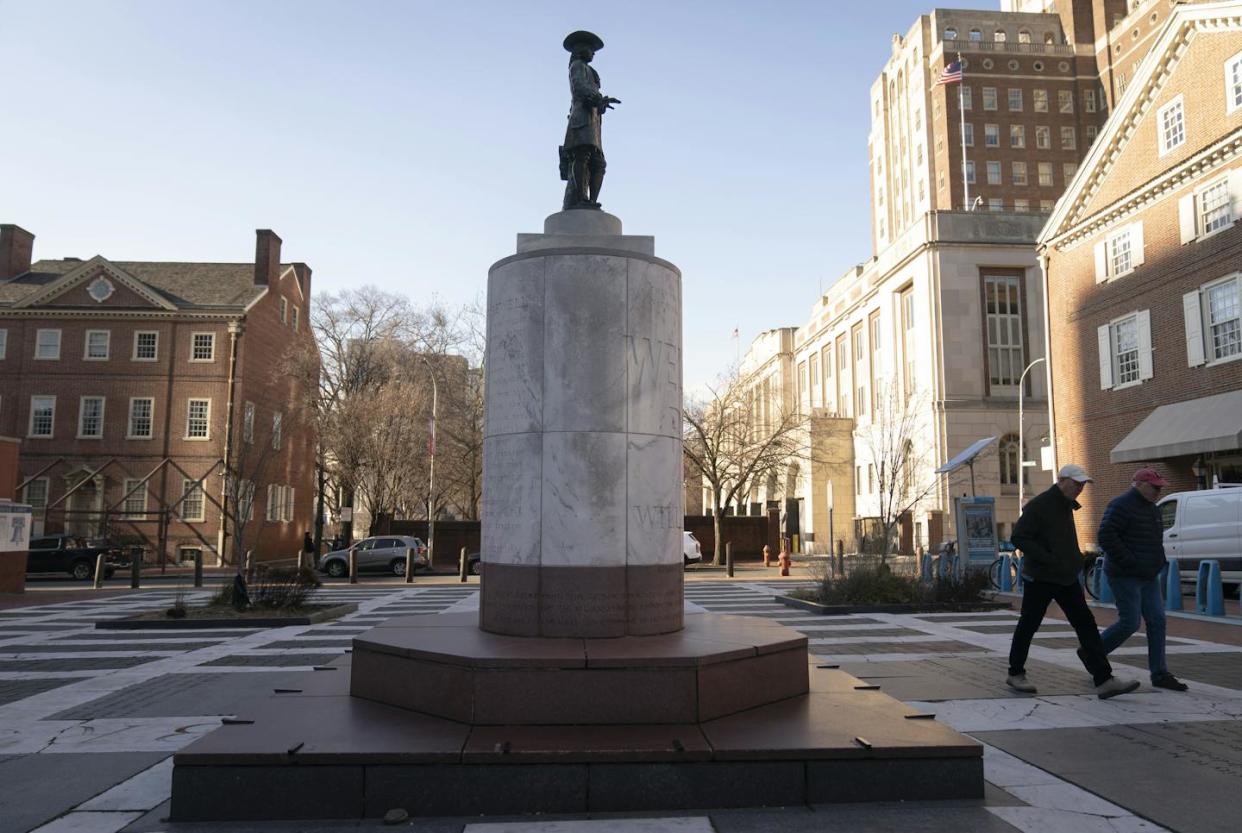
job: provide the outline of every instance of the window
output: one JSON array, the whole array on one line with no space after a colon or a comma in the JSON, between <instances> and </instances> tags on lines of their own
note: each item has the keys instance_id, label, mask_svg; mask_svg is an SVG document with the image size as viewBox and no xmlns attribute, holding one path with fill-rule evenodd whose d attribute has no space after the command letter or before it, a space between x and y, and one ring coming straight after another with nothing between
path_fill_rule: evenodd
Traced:
<instances>
[{"instance_id":1,"label":"window","mask_svg":"<svg viewBox=\"0 0 1242 833\"><path fill-rule=\"evenodd\" d=\"M1036 89L1032 91L1033 103L1033 110L1037 112L1048 112L1048 95L1046 89Z\"/></svg>"},{"instance_id":2,"label":"window","mask_svg":"<svg viewBox=\"0 0 1242 833\"><path fill-rule=\"evenodd\" d=\"M1010 146L1013 148L1025 148L1025 127L1021 125L1010 125Z\"/></svg>"},{"instance_id":3,"label":"window","mask_svg":"<svg viewBox=\"0 0 1242 833\"><path fill-rule=\"evenodd\" d=\"M999 126L995 124L985 124L985 147L999 147L1000 143L999 136L1000 138Z\"/></svg>"},{"instance_id":4,"label":"window","mask_svg":"<svg viewBox=\"0 0 1242 833\"><path fill-rule=\"evenodd\" d=\"M1053 178L1053 168L1051 163L1038 162L1038 184L1042 187L1051 187L1054 185Z\"/></svg>"},{"instance_id":5,"label":"window","mask_svg":"<svg viewBox=\"0 0 1242 833\"><path fill-rule=\"evenodd\" d=\"M1001 163L998 161L986 161L987 184L992 185L998 185L1002 183Z\"/></svg>"},{"instance_id":6,"label":"window","mask_svg":"<svg viewBox=\"0 0 1242 833\"><path fill-rule=\"evenodd\" d=\"M7 329L0 329L0 360L6 359L7 349Z\"/></svg>"},{"instance_id":7,"label":"window","mask_svg":"<svg viewBox=\"0 0 1242 833\"><path fill-rule=\"evenodd\" d=\"M1184 143L1185 135L1183 104L1182 96L1178 95L1175 99L1158 110L1157 116L1159 147L1159 154L1163 155Z\"/></svg>"},{"instance_id":8,"label":"window","mask_svg":"<svg viewBox=\"0 0 1242 833\"><path fill-rule=\"evenodd\" d=\"M1020 213L1028 213L1030 210L1030 203L1028 199L1015 198L1014 203L1014 211Z\"/></svg>"},{"instance_id":9,"label":"window","mask_svg":"<svg viewBox=\"0 0 1242 833\"><path fill-rule=\"evenodd\" d=\"M984 275L984 284L988 370L990 385L994 387L1016 386L1024 368L1024 358L1022 328L1022 312L1020 294L1021 283L1019 277L1002 275Z\"/></svg>"},{"instance_id":10,"label":"window","mask_svg":"<svg viewBox=\"0 0 1242 833\"><path fill-rule=\"evenodd\" d=\"M110 351L110 331L104 330L89 330L85 332L84 355L84 360L108 360Z\"/></svg>"},{"instance_id":11,"label":"window","mask_svg":"<svg viewBox=\"0 0 1242 833\"><path fill-rule=\"evenodd\" d=\"M39 360L58 360L60 356L61 330L57 329L38 329L36 335L36 346L34 359Z\"/></svg>"},{"instance_id":12,"label":"window","mask_svg":"<svg viewBox=\"0 0 1242 833\"><path fill-rule=\"evenodd\" d=\"M133 520L144 520L146 515L148 490L145 482L139 479L125 478L123 482L123 503L122 518Z\"/></svg>"},{"instance_id":13,"label":"window","mask_svg":"<svg viewBox=\"0 0 1242 833\"><path fill-rule=\"evenodd\" d=\"M272 448L277 450L281 448L282 438L282 414L278 412L272 415Z\"/></svg>"},{"instance_id":14,"label":"window","mask_svg":"<svg viewBox=\"0 0 1242 833\"><path fill-rule=\"evenodd\" d=\"M1040 200L1040 209L1041 213L1046 213L1050 214L1054 210L1055 204L1053 200Z\"/></svg>"},{"instance_id":15,"label":"window","mask_svg":"<svg viewBox=\"0 0 1242 833\"><path fill-rule=\"evenodd\" d=\"M156 361L158 356L158 332L154 331L135 331L133 361Z\"/></svg>"},{"instance_id":16,"label":"window","mask_svg":"<svg viewBox=\"0 0 1242 833\"><path fill-rule=\"evenodd\" d=\"M856 466L855 479L856 491L857 496L862 494L862 470L861 466Z\"/></svg>"},{"instance_id":17,"label":"window","mask_svg":"<svg viewBox=\"0 0 1242 833\"><path fill-rule=\"evenodd\" d=\"M1021 29L1018 33L1018 42L1021 43L1027 44L1031 43L1031 34L1029 30Z\"/></svg>"},{"instance_id":18,"label":"window","mask_svg":"<svg viewBox=\"0 0 1242 833\"><path fill-rule=\"evenodd\" d=\"M1086 112L1091 113L1097 112L1095 89L1088 89L1083 91L1084 107Z\"/></svg>"},{"instance_id":19,"label":"window","mask_svg":"<svg viewBox=\"0 0 1242 833\"><path fill-rule=\"evenodd\" d=\"M966 147L974 147L974 131L972 123L965 123L963 126L963 141Z\"/></svg>"},{"instance_id":20,"label":"window","mask_svg":"<svg viewBox=\"0 0 1242 833\"><path fill-rule=\"evenodd\" d=\"M1003 200L1000 198L988 198L988 210L994 212L1002 212L1004 208Z\"/></svg>"},{"instance_id":21,"label":"window","mask_svg":"<svg viewBox=\"0 0 1242 833\"><path fill-rule=\"evenodd\" d=\"M953 40L957 39L958 34L955 28L950 27L945 29L943 38L946 40Z\"/></svg>"},{"instance_id":22,"label":"window","mask_svg":"<svg viewBox=\"0 0 1242 833\"><path fill-rule=\"evenodd\" d=\"M966 168L966 180L968 184L976 184L976 179L975 164L973 160L967 160L965 164Z\"/></svg>"},{"instance_id":23,"label":"window","mask_svg":"<svg viewBox=\"0 0 1242 833\"><path fill-rule=\"evenodd\" d=\"M1242 106L1242 52L1227 60L1225 68L1225 78L1227 113L1232 113Z\"/></svg>"},{"instance_id":24,"label":"window","mask_svg":"<svg viewBox=\"0 0 1242 833\"><path fill-rule=\"evenodd\" d=\"M1008 110L1012 112L1023 111L1023 91L1019 88L1008 88Z\"/></svg>"},{"instance_id":25,"label":"window","mask_svg":"<svg viewBox=\"0 0 1242 833\"><path fill-rule=\"evenodd\" d=\"M209 439L210 399L188 399L187 409L186 439Z\"/></svg>"},{"instance_id":26,"label":"window","mask_svg":"<svg viewBox=\"0 0 1242 833\"><path fill-rule=\"evenodd\" d=\"M300 307L294 306L292 310L292 325L295 332L300 332ZM919 161L921 162L921 147L920 150L920 157Z\"/></svg>"},{"instance_id":27,"label":"window","mask_svg":"<svg viewBox=\"0 0 1242 833\"><path fill-rule=\"evenodd\" d=\"M1100 282L1124 275L1143 263L1144 255L1143 227L1140 221L1120 228L1110 235L1094 245L1096 281Z\"/></svg>"},{"instance_id":28,"label":"window","mask_svg":"<svg viewBox=\"0 0 1242 833\"><path fill-rule=\"evenodd\" d=\"M1199 208L1198 227L1204 235L1225 227L1231 223L1233 219L1228 180L1222 180L1204 190L1199 196Z\"/></svg>"},{"instance_id":29,"label":"window","mask_svg":"<svg viewBox=\"0 0 1242 833\"><path fill-rule=\"evenodd\" d=\"M976 28L972 28L969 32L969 40L974 41L982 41L982 33L980 29Z\"/></svg>"},{"instance_id":30,"label":"window","mask_svg":"<svg viewBox=\"0 0 1242 833\"><path fill-rule=\"evenodd\" d=\"M866 413L867 409L867 405L866 390L865 386L859 386L856 393L857 397L856 404L856 414L860 416Z\"/></svg>"},{"instance_id":31,"label":"window","mask_svg":"<svg viewBox=\"0 0 1242 833\"><path fill-rule=\"evenodd\" d=\"M205 502L203 490L200 482L183 477L183 498L179 510L179 514L182 520L189 522L203 522L205 518Z\"/></svg>"},{"instance_id":32,"label":"window","mask_svg":"<svg viewBox=\"0 0 1242 833\"><path fill-rule=\"evenodd\" d=\"M284 505L283 509L282 520L286 522L290 522L294 519L295 491L294 487L290 486L285 488L284 497Z\"/></svg>"},{"instance_id":33,"label":"window","mask_svg":"<svg viewBox=\"0 0 1242 833\"><path fill-rule=\"evenodd\" d=\"M279 300L279 308L280 320L282 324L287 323L288 317L288 302L286 298L282 296Z\"/></svg>"},{"instance_id":34,"label":"window","mask_svg":"<svg viewBox=\"0 0 1242 833\"><path fill-rule=\"evenodd\" d=\"M78 433L78 438L102 438L105 401L104 397L81 397L80 402Z\"/></svg>"},{"instance_id":35,"label":"window","mask_svg":"<svg viewBox=\"0 0 1242 833\"><path fill-rule=\"evenodd\" d=\"M210 362L214 361L215 333L196 333L192 334L191 362Z\"/></svg>"},{"instance_id":36,"label":"window","mask_svg":"<svg viewBox=\"0 0 1242 833\"><path fill-rule=\"evenodd\" d=\"M1016 487L1019 482L1018 477L1024 477L1025 473L1021 465L1022 455L1017 434L1008 434L1003 437L999 443L998 452L1000 475L1000 483L1002 487Z\"/></svg>"},{"instance_id":37,"label":"window","mask_svg":"<svg viewBox=\"0 0 1242 833\"><path fill-rule=\"evenodd\" d=\"M254 437L255 413L255 405L251 402L245 402L243 412L243 440L247 443L253 443Z\"/></svg>"},{"instance_id":38,"label":"window","mask_svg":"<svg viewBox=\"0 0 1242 833\"><path fill-rule=\"evenodd\" d=\"M997 89L994 87L985 87L982 88L983 100L983 107L985 111L993 111L997 110Z\"/></svg>"},{"instance_id":39,"label":"window","mask_svg":"<svg viewBox=\"0 0 1242 833\"><path fill-rule=\"evenodd\" d=\"M997 29L994 31L993 40L996 42L1004 42L1007 40L1007 36L1005 30L1001 29Z\"/></svg>"},{"instance_id":40,"label":"window","mask_svg":"<svg viewBox=\"0 0 1242 833\"><path fill-rule=\"evenodd\" d=\"M1049 126L1035 126L1035 133L1036 147L1039 149L1051 149L1050 130Z\"/></svg>"},{"instance_id":41,"label":"window","mask_svg":"<svg viewBox=\"0 0 1242 833\"><path fill-rule=\"evenodd\" d=\"M1079 164L1072 162L1062 164L1063 172L1063 181L1068 185L1076 175Z\"/></svg>"},{"instance_id":42,"label":"window","mask_svg":"<svg viewBox=\"0 0 1242 833\"><path fill-rule=\"evenodd\" d=\"M1128 230L1113 237L1108 243L1109 271L1110 276L1117 276L1129 272L1133 267L1130 235Z\"/></svg>"},{"instance_id":43,"label":"window","mask_svg":"<svg viewBox=\"0 0 1242 833\"><path fill-rule=\"evenodd\" d=\"M818 353L812 353L808 360L810 391L810 403L812 407L821 407L820 392L820 381L818 359Z\"/></svg>"},{"instance_id":44,"label":"window","mask_svg":"<svg viewBox=\"0 0 1242 833\"><path fill-rule=\"evenodd\" d=\"M1098 328L1101 389L1113 389L1131 386L1153 377L1152 363L1150 311L1144 310L1118 317Z\"/></svg>"},{"instance_id":45,"label":"window","mask_svg":"<svg viewBox=\"0 0 1242 833\"><path fill-rule=\"evenodd\" d=\"M1013 184L1017 186L1024 186L1028 184L1028 180L1027 163L1023 161L1016 161L1012 163L1011 170Z\"/></svg>"},{"instance_id":46,"label":"window","mask_svg":"<svg viewBox=\"0 0 1242 833\"><path fill-rule=\"evenodd\" d=\"M960 92L961 108L968 111L973 109L973 102L972 87L963 84L960 87Z\"/></svg>"},{"instance_id":47,"label":"window","mask_svg":"<svg viewBox=\"0 0 1242 833\"><path fill-rule=\"evenodd\" d=\"M1060 113L1074 113L1074 99L1072 90L1058 90L1057 94L1058 98L1058 109Z\"/></svg>"},{"instance_id":48,"label":"window","mask_svg":"<svg viewBox=\"0 0 1242 833\"><path fill-rule=\"evenodd\" d=\"M1220 360L1242 354L1242 324L1240 320L1239 283L1235 277L1223 282L1209 287L1204 293L1209 353L1211 360Z\"/></svg>"},{"instance_id":49,"label":"window","mask_svg":"<svg viewBox=\"0 0 1242 833\"><path fill-rule=\"evenodd\" d=\"M1088 148L1095 140L1099 129L1094 125L1087 125L1085 129L1085 137Z\"/></svg>"},{"instance_id":50,"label":"window","mask_svg":"<svg viewBox=\"0 0 1242 833\"><path fill-rule=\"evenodd\" d=\"M875 486L875 469L874 464L868 464L867 468L868 474L868 493L874 493L876 489Z\"/></svg>"},{"instance_id":51,"label":"window","mask_svg":"<svg viewBox=\"0 0 1242 833\"><path fill-rule=\"evenodd\" d=\"M1061 146L1062 150L1071 150L1076 149L1076 129L1072 126L1063 126L1060 128Z\"/></svg>"},{"instance_id":52,"label":"window","mask_svg":"<svg viewBox=\"0 0 1242 833\"><path fill-rule=\"evenodd\" d=\"M903 361L903 389L908 397L913 393L915 380L914 333L914 302L913 287L902 290L900 298L901 330L901 345Z\"/></svg>"},{"instance_id":53,"label":"window","mask_svg":"<svg viewBox=\"0 0 1242 833\"><path fill-rule=\"evenodd\" d=\"M53 434L56 399L56 396L32 396L28 432L28 436L34 438L52 438Z\"/></svg>"},{"instance_id":54,"label":"window","mask_svg":"<svg viewBox=\"0 0 1242 833\"><path fill-rule=\"evenodd\" d=\"M154 399L147 397L142 398L130 398L129 403L129 411L127 435L127 439L150 439L153 435L153 409Z\"/></svg>"},{"instance_id":55,"label":"window","mask_svg":"<svg viewBox=\"0 0 1242 833\"><path fill-rule=\"evenodd\" d=\"M23 490L23 502L29 505L35 510L40 510L47 506L49 490L49 478L43 477L31 480Z\"/></svg>"},{"instance_id":56,"label":"window","mask_svg":"<svg viewBox=\"0 0 1242 833\"><path fill-rule=\"evenodd\" d=\"M284 487L279 485L269 484L267 496L267 503L265 517L267 521L272 522L281 520L281 516L284 508Z\"/></svg>"}]
</instances>

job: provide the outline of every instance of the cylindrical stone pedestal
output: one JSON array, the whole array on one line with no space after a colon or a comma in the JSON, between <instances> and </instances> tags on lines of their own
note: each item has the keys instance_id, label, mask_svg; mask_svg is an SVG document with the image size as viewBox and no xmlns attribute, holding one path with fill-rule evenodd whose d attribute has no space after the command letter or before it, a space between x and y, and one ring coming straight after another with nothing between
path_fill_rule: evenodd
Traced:
<instances>
[{"instance_id":1,"label":"cylindrical stone pedestal","mask_svg":"<svg viewBox=\"0 0 1242 833\"><path fill-rule=\"evenodd\" d=\"M483 577L479 626L489 632L521 636L598 637L659 634L681 629L683 622L682 572L681 313L680 271L673 265L655 257L652 237L622 236L620 219L599 211L573 210L549 216L543 235L519 234L517 254L496 263L490 271L488 293L482 532Z\"/></svg>"}]
</instances>

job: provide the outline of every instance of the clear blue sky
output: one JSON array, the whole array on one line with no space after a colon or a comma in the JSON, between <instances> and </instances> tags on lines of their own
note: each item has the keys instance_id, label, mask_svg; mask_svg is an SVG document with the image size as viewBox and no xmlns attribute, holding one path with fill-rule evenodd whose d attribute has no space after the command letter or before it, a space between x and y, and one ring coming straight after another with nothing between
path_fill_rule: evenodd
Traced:
<instances>
[{"instance_id":1,"label":"clear blue sky","mask_svg":"<svg viewBox=\"0 0 1242 833\"><path fill-rule=\"evenodd\" d=\"M595 61L605 92L625 102L604 120L608 173L601 200L631 234L655 234L657 253L683 269L686 387L710 381L735 359L734 327L739 326L741 351L760 330L803 322L822 287L870 254L866 148L869 88L889 54L891 33L904 32L932 6L912 0L870 2L473 2L389 2L0 0L0 48L5 76L0 134L0 222L14 222L37 234L35 257L94 256L138 260L244 261L253 258L253 229L270 226L284 239L284 258L311 264L317 292L370 283L414 297L458 304L484 295L489 264L513 252L515 232L541 230L544 216L558 210L563 189L555 160L568 106L564 34L580 28L593 30L607 42ZM964 0L953 7L999 8L998 0Z\"/></svg>"}]
</instances>

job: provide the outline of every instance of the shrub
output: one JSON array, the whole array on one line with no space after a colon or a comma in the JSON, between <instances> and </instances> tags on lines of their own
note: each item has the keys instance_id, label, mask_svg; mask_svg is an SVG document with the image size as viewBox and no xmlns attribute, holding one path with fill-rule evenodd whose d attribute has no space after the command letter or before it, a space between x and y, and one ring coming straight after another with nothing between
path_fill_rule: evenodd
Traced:
<instances>
[{"instance_id":1,"label":"shrub","mask_svg":"<svg viewBox=\"0 0 1242 833\"><path fill-rule=\"evenodd\" d=\"M853 565L844 576L825 575L816 590L804 596L819 603L830 605L875 605L953 603L972 603L981 601L989 583L987 574L983 571L969 571L963 576L950 575L942 578L938 577L930 584L921 582L917 576L897 575L889 566L874 559L867 559Z\"/></svg>"},{"instance_id":2,"label":"shrub","mask_svg":"<svg viewBox=\"0 0 1242 833\"><path fill-rule=\"evenodd\" d=\"M322 584L313 569L302 567L260 567L251 592L252 603L256 607L268 609L295 609L303 607L311 596Z\"/></svg>"}]
</instances>

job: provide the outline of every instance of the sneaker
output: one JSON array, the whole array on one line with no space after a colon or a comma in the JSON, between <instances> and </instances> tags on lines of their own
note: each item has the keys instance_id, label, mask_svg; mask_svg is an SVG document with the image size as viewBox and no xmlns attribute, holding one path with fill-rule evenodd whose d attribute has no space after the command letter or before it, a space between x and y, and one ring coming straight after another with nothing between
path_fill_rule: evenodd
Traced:
<instances>
[{"instance_id":1,"label":"sneaker","mask_svg":"<svg viewBox=\"0 0 1242 833\"><path fill-rule=\"evenodd\" d=\"M1139 681L1135 680L1128 680L1120 679L1114 676L1104 682L1096 687L1099 699L1109 699L1116 696L1132 692L1139 687Z\"/></svg>"},{"instance_id":2,"label":"sneaker","mask_svg":"<svg viewBox=\"0 0 1242 833\"><path fill-rule=\"evenodd\" d=\"M1171 674L1166 672L1153 678L1151 683L1154 687L1166 689L1174 691L1183 692L1188 690L1188 685L1184 683Z\"/></svg>"},{"instance_id":3,"label":"sneaker","mask_svg":"<svg viewBox=\"0 0 1242 833\"><path fill-rule=\"evenodd\" d=\"M1029 682L1025 673L1008 676L1006 682L1009 687L1018 692L1026 694L1035 694L1037 690L1035 686Z\"/></svg>"}]
</instances>

